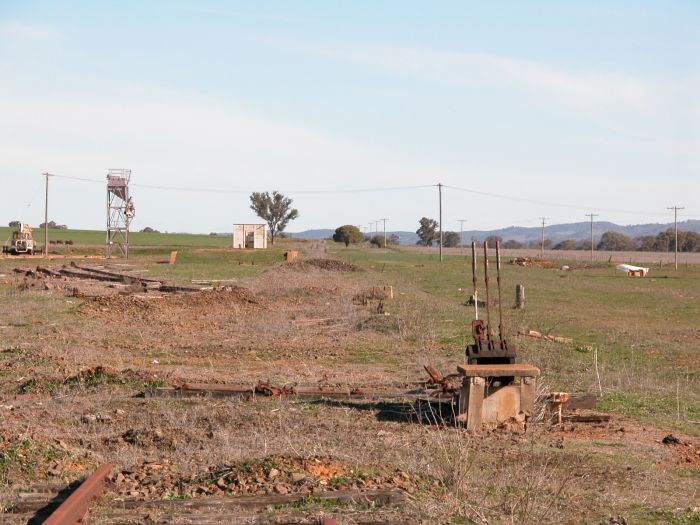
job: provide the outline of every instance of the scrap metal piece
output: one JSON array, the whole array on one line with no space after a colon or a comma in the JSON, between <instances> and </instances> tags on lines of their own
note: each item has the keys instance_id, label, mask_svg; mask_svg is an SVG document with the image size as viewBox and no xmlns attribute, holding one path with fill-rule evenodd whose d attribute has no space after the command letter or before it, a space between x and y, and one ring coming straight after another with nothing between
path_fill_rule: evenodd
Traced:
<instances>
[{"instance_id":1,"label":"scrap metal piece","mask_svg":"<svg viewBox=\"0 0 700 525\"><path fill-rule=\"evenodd\" d=\"M104 481L109 474L113 466L112 464L105 464L101 466L76 489L49 517L44 523L44 525L71 525L81 523L93 500L99 497L104 487Z\"/></svg>"},{"instance_id":2,"label":"scrap metal piece","mask_svg":"<svg viewBox=\"0 0 700 525\"><path fill-rule=\"evenodd\" d=\"M460 388L449 381L449 377L453 377L455 375L444 377L437 369L431 365L424 365L424 368L430 377L430 383L438 387L439 388L438 397L442 394L454 395Z\"/></svg>"},{"instance_id":3,"label":"scrap metal piece","mask_svg":"<svg viewBox=\"0 0 700 525\"><path fill-rule=\"evenodd\" d=\"M558 418L558 423L562 425L562 409L563 405L567 402L569 398L569 394L565 392L554 392L551 396L551 403L557 408Z\"/></svg>"}]
</instances>

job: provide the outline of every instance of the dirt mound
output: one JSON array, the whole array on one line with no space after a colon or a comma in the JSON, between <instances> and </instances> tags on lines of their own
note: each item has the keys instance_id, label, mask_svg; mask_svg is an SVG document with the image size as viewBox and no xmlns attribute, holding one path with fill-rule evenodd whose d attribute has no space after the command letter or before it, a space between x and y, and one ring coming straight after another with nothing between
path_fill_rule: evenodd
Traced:
<instances>
[{"instance_id":1,"label":"dirt mound","mask_svg":"<svg viewBox=\"0 0 700 525\"><path fill-rule=\"evenodd\" d=\"M343 261L334 259L320 258L312 258L310 259L293 261L284 265L285 267L303 271L313 268L316 268L329 271L346 272L355 272L362 271L360 268L350 263Z\"/></svg>"},{"instance_id":2,"label":"dirt mound","mask_svg":"<svg viewBox=\"0 0 700 525\"><path fill-rule=\"evenodd\" d=\"M260 304L254 293L245 287L229 286L194 293L165 295L121 295L91 297L82 305L81 310L84 314L101 317L109 317L117 315L127 315L132 317L151 318L162 312L169 312L182 309L207 309L211 307L222 308L233 305L255 305Z\"/></svg>"},{"instance_id":3,"label":"dirt mound","mask_svg":"<svg viewBox=\"0 0 700 525\"><path fill-rule=\"evenodd\" d=\"M228 286L215 289L211 291L205 291L193 294L179 295L167 298L171 304L180 304L189 307L199 307L211 304L222 305L237 303L235 304L258 304L259 302L254 293L247 288L238 286Z\"/></svg>"},{"instance_id":4,"label":"dirt mound","mask_svg":"<svg viewBox=\"0 0 700 525\"><path fill-rule=\"evenodd\" d=\"M526 257L517 257L510 260L509 264L527 267L554 268L560 268L561 265L551 261L542 259Z\"/></svg>"},{"instance_id":5,"label":"dirt mound","mask_svg":"<svg viewBox=\"0 0 700 525\"><path fill-rule=\"evenodd\" d=\"M673 452L675 463L680 467L695 470L700 470L700 447L689 441L682 440L671 434L669 434L662 439L661 442L665 447Z\"/></svg>"},{"instance_id":6,"label":"dirt mound","mask_svg":"<svg viewBox=\"0 0 700 525\"><path fill-rule=\"evenodd\" d=\"M291 493L312 494L320 491L357 489L398 488L415 493L420 481L416 476L399 470L378 472L376 467L365 468L328 456L297 457L275 455L264 458L234 463L236 464L209 467L204 473L183 476L174 464L167 462L146 462L134 468L117 473L111 478L118 494L147 499L159 499L166 495L170 497L192 497L202 495L287 494Z\"/></svg>"}]
</instances>

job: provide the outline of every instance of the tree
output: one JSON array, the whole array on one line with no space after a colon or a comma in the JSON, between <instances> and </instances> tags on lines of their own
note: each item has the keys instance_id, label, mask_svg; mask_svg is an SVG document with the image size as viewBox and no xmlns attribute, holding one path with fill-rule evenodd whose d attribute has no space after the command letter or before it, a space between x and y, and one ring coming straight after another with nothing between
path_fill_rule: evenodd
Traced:
<instances>
[{"instance_id":1,"label":"tree","mask_svg":"<svg viewBox=\"0 0 700 525\"><path fill-rule=\"evenodd\" d=\"M10 221L8 225L11 228L16 228L20 226L21 225L20 221L16 221L16 220L14 221Z\"/></svg>"},{"instance_id":2,"label":"tree","mask_svg":"<svg viewBox=\"0 0 700 525\"><path fill-rule=\"evenodd\" d=\"M688 252L695 252L700 251L700 234L695 232L685 231L678 231L679 245L679 251Z\"/></svg>"},{"instance_id":3,"label":"tree","mask_svg":"<svg viewBox=\"0 0 700 525\"><path fill-rule=\"evenodd\" d=\"M497 242L503 243L501 242L503 241L502 237L496 235L492 235L487 237L486 237L485 241L487 242L489 246L494 247L496 246Z\"/></svg>"},{"instance_id":4,"label":"tree","mask_svg":"<svg viewBox=\"0 0 700 525\"><path fill-rule=\"evenodd\" d=\"M151 227L147 226L140 231L143 233L160 233L159 231Z\"/></svg>"},{"instance_id":5,"label":"tree","mask_svg":"<svg viewBox=\"0 0 700 525\"><path fill-rule=\"evenodd\" d=\"M68 226L58 224L54 221L49 221L48 224L48 229L57 229L66 230ZM41 223L39 226L40 230L44 228L46 223Z\"/></svg>"},{"instance_id":6,"label":"tree","mask_svg":"<svg viewBox=\"0 0 700 525\"><path fill-rule=\"evenodd\" d=\"M555 250L576 250L578 247L578 243L573 240L569 239L560 242L554 245L553 248Z\"/></svg>"},{"instance_id":7,"label":"tree","mask_svg":"<svg viewBox=\"0 0 700 525\"><path fill-rule=\"evenodd\" d=\"M502 247L508 249L519 249L524 247L524 244L518 241L510 239L512 240L510 240L505 241L502 245Z\"/></svg>"},{"instance_id":8,"label":"tree","mask_svg":"<svg viewBox=\"0 0 700 525\"><path fill-rule=\"evenodd\" d=\"M250 207L259 217L265 221L269 227L271 239L271 244L274 245L275 235L285 229L289 221L296 219L299 215L297 209L291 208L293 200L274 190L271 195L267 192L261 193L255 192L250 195L251 206Z\"/></svg>"},{"instance_id":9,"label":"tree","mask_svg":"<svg viewBox=\"0 0 700 525\"><path fill-rule=\"evenodd\" d=\"M382 235L374 235L370 240L370 244L379 248L383 248L384 246L384 236Z\"/></svg>"},{"instance_id":10,"label":"tree","mask_svg":"<svg viewBox=\"0 0 700 525\"><path fill-rule=\"evenodd\" d=\"M416 243L422 246L431 246L434 241L438 240L439 235L437 233L438 224L436 220L422 217L419 222L420 226L416 233L420 239Z\"/></svg>"},{"instance_id":11,"label":"tree","mask_svg":"<svg viewBox=\"0 0 700 525\"><path fill-rule=\"evenodd\" d=\"M603 234L600 241L597 246L597 250L610 251L627 251L635 249L635 244L633 240L627 236L618 232L608 231Z\"/></svg>"},{"instance_id":12,"label":"tree","mask_svg":"<svg viewBox=\"0 0 700 525\"><path fill-rule=\"evenodd\" d=\"M333 236L333 240L336 242L340 242L344 243L346 247L350 244L355 244L364 242L364 236L357 226L351 225L344 225L337 228Z\"/></svg>"},{"instance_id":13,"label":"tree","mask_svg":"<svg viewBox=\"0 0 700 525\"><path fill-rule=\"evenodd\" d=\"M675 232L672 228L653 236L644 236L635 239L638 249L642 251L675 251ZM700 251L700 234L694 232L682 231L678 230L678 252L695 252Z\"/></svg>"},{"instance_id":14,"label":"tree","mask_svg":"<svg viewBox=\"0 0 700 525\"><path fill-rule=\"evenodd\" d=\"M387 238L387 244L390 245L399 245L400 243L400 236L395 233L391 233Z\"/></svg>"},{"instance_id":15,"label":"tree","mask_svg":"<svg viewBox=\"0 0 700 525\"><path fill-rule=\"evenodd\" d=\"M449 231L444 233L443 242L443 247L460 247L461 241L460 234L457 232Z\"/></svg>"},{"instance_id":16,"label":"tree","mask_svg":"<svg viewBox=\"0 0 700 525\"><path fill-rule=\"evenodd\" d=\"M642 236L635 239L637 245L637 249L641 251L659 251L657 245L657 236L649 235L647 236Z\"/></svg>"}]
</instances>

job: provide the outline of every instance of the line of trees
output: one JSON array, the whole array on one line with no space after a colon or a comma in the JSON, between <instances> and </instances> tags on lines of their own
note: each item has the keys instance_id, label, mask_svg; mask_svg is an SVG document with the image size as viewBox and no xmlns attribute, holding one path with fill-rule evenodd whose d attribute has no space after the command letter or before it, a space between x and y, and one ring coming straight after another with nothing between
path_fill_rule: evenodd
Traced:
<instances>
[{"instance_id":1,"label":"line of trees","mask_svg":"<svg viewBox=\"0 0 700 525\"><path fill-rule=\"evenodd\" d=\"M610 231L604 232L594 249L601 251L652 251L656 252L675 251L675 233L672 228L658 234L633 238L618 232ZM419 227L416 233L419 237L417 245L430 247L439 242L438 221L423 216L419 222ZM678 231L678 252L700 252L700 233L682 231ZM564 240L555 244L549 239L544 239L544 249L565 250L591 250L591 240ZM541 248L541 241L530 241L525 243L514 240L504 240L499 236L492 235L485 239L490 246L495 246L496 242L500 242L502 247L508 249ZM443 233L443 247L457 247L461 244L460 233L448 231Z\"/></svg>"},{"instance_id":2,"label":"line of trees","mask_svg":"<svg viewBox=\"0 0 700 525\"><path fill-rule=\"evenodd\" d=\"M598 250L635 251L676 251L675 237L675 233L673 229L669 229L656 235L642 236L633 239L623 234L616 232L605 232L597 246ZM694 232L678 231L678 252L700 252L700 234Z\"/></svg>"},{"instance_id":3,"label":"line of trees","mask_svg":"<svg viewBox=\"0 0 700 525\"><path fill-rule=\"evenodd\" d=\"M658 252L675 251L675 233L672 228L658 234L633 238L618 232L610 231L604 232L594 249L601 251L643 251ZM678 231L678 252L700 252L700 234L694 232ZM545 248L551 248L555 250L590 250L591 246L590 240L577 241L573 240L566 240L553 244L550 240L545 240ZM508 248L540 247L540 242L533 242L525 244L514 241L507 241L501 246Z\"/></svg>"}]
</instances>

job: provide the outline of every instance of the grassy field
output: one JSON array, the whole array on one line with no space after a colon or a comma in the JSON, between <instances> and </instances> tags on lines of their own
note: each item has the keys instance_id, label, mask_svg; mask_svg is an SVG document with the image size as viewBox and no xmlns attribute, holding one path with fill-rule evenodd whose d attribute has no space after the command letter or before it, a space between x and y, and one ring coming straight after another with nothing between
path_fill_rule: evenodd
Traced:
<instances>
[{"instance_id":1,"label":"grassy field","mask_svg":"<svg viewBox=\"0 0 700 525\"><path fill-rule=\"evenodd\" d=\"M332 404L282 404L155 400L134 397L144 384L165 385L189 381L315 383L321 376L332 384L369 385L409 384L424 377L422 365L430 362L447 374L463 361L474 310L465 304L471 292L471 268L465 256L449 253L441 264L436 254L404 249L346 248L336 244L286 241L266 251L238 250L206 245L134 244L128 264L149 277L158 276L183 285L198 279L222 279L248 288L257 297L254 303L211 301L185 296L154 300L148 309L126 299L94 302L69 290L22 289L15 280L0 281L2 309L0 361L0 405L18 404L17 393L32 395L23 409L8 412L5 434L0 430L0 448L35 455L30 474L12 454L0 455L0 486L14 479L45 477L43 469L56 462L56 435L70 446L63 463L107 461L135 469L148 453L169 456L185 472L206 462L212 464L276 453L297 455L324 454L377 468L398 468L427 477L422 487L410 512L436 523L700 523L696 497L700 490L700 460L680 452L700 450L700 333L699 328L700 266L656 269L647 279L629 278L605 263L579 267L571 260L571 271L503 264L503 315L509 340L518 346L518 358L542 369L541 385L548 391L593 392L600 395L598 409L615 417L610 425L561 428L537 424L525 436L502 431L472 436L457 428L412 424L382 416L382 407L351 408ZM300 248L304 258L329 257L351 262L362 271L345 273L284 266L283 251ZM353 303L353 294L375 284L392 284L396 299L385 302L382 313ZM115 441L114 435L157 428L161 435L149 449ZM106 378L75 386L75 374L100 365L111 372ZM112 414L118 409L129 416L90 426L82 425L79 414ZM38 259L0 258L0 274L11 275L12 267L36 267ZM571 344L516 336L516 332L531 330L573 339ZM526 308L513 309L515 283L526 286ZM660 443L671 432L687 444L675 450ZM162 264L171 248L178 250L177 265ZM480 296L483 300L482 261L478 261ZM91 254L95 249L77 247L74 254ZM29 430L32 440L16 441Z\"/></svg>"},{"instance_id":2,"label":"grassy field","mask_svg":"<svg viewBox=\"0 0 700 525\"><path fill-rule=\"evenodd\" d=\"M132 246L161 246L178 247L182 246L197 247L221 247L230 246L232 237L197 234L167 233L153 233L131 232L129 240ZM75 244L104 246L106 235L105 231L85 230L64 230L48 229L49 241L62 240L60 241L72 240ZM6 227L0 227L0 238L3 242L11 236L13 229ZM34 238L42 245L44 240L44 231L37 228L33 230Z\"/></svg>"},{"instance_id":3,"label":"grassy field","mask_svg":"<svg viewBox=\"0 0 700 525\"><path fill-rule=\"evenodd\" d=\"M700 435L700 360L697 329L700 312L700 266L691 266L677 270L667 267L659 270L646 279L628 278L607 264L599 263L596 267L564 272L558 270L503 264L504 317L509 333L531 330L572 338L574 342L570 346L518 337L516 342L522 349L522 358L540 367L549 386L555 391L598 391L597 378L593 365L597 353L604 408L651 421L658 421ZM471 269L465 256L448 255L441 264L435 254L419 254L404 251L346 250L340 248L336 252L357 264L378 271L394 282L439 304L438 310L428 310L417 321L426 333L432 332L431 344L460 353L471 337L469 325L474 311L463 306L471 291ZM513 310L515 283L524 284L526 291L526 309ZM483 270L481 262L478 269L480 290L483 299ZM491 270L492 286L495 281L495 261L491 260ZM575 268L575 261L567 261Z\"/></svg>"}]
</instances>

